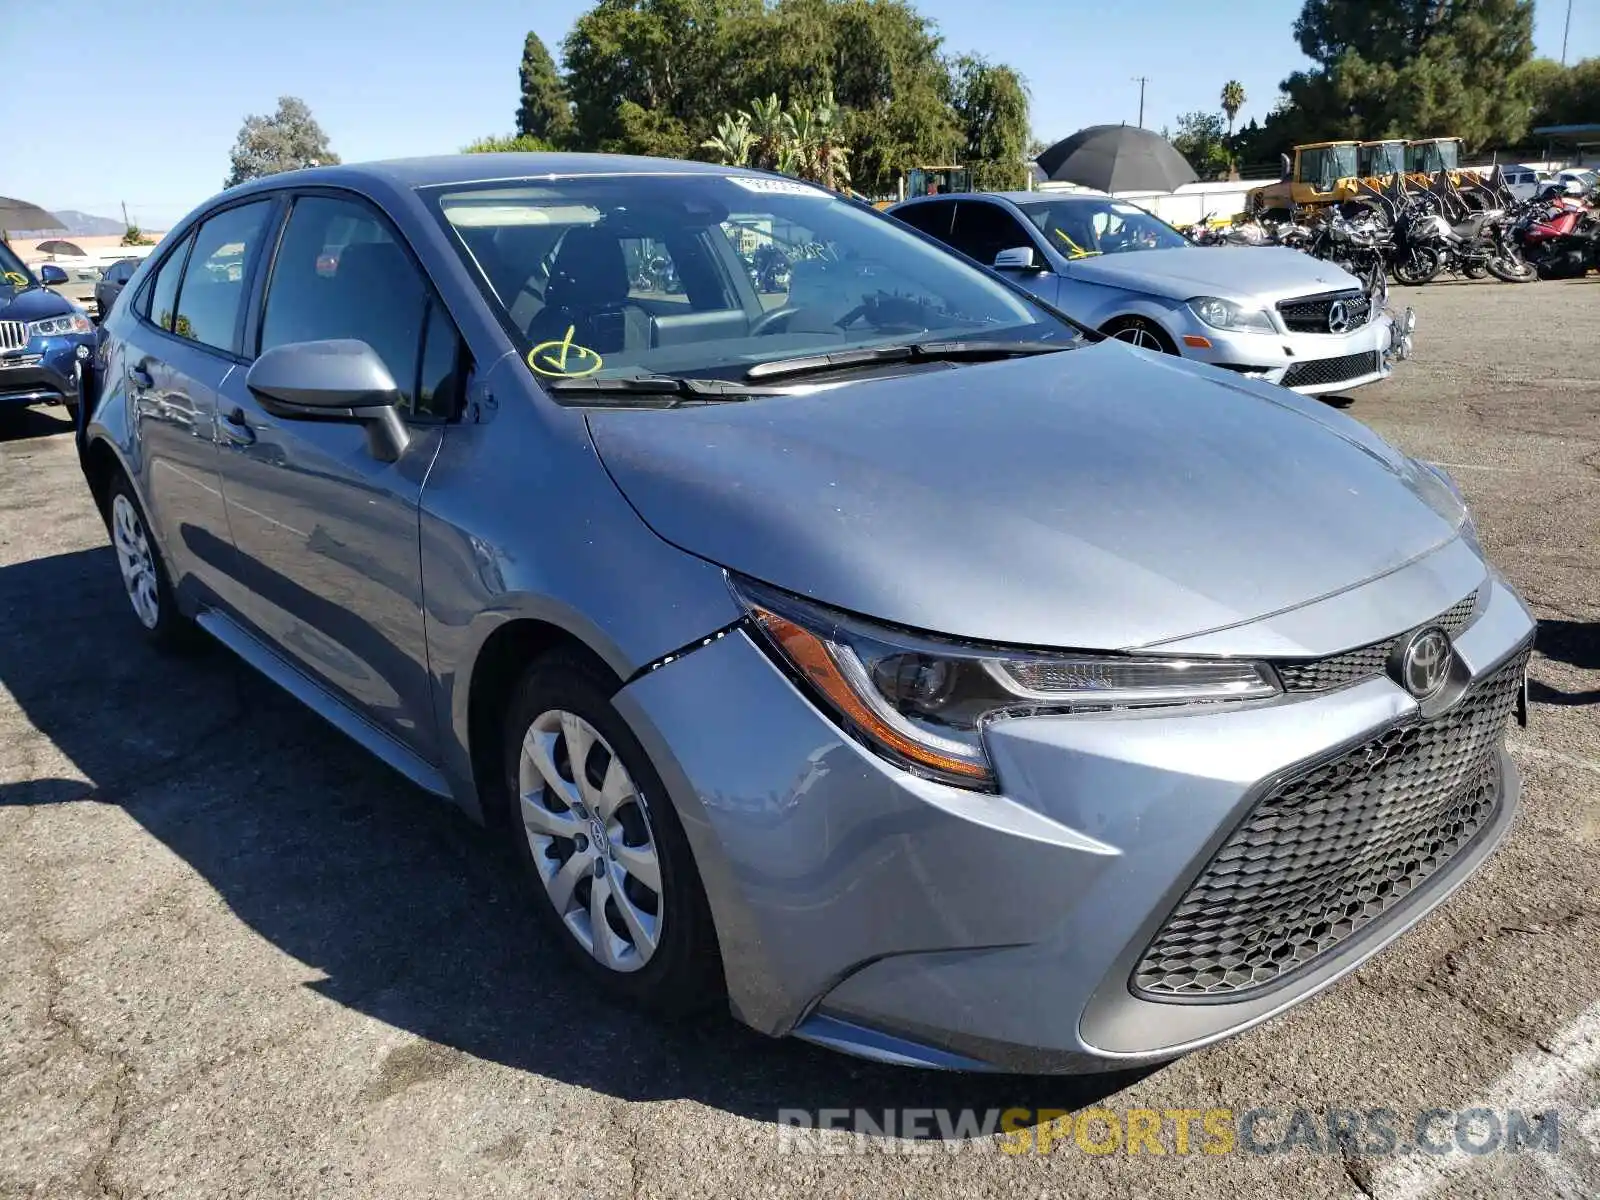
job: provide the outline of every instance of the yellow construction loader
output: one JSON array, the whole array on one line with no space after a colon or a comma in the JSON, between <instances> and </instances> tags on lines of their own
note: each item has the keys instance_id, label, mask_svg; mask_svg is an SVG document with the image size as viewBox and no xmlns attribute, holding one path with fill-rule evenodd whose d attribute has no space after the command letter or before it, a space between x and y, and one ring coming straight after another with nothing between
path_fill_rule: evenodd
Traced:
<instances>
[{"instance_id":1,"label":"yellow construction loader","mask_svg":"<svg viewBox=\"0 0 1600 1200\"><path fill-rule=\"evenodd\" d=\"M1358 142L1349 139L1294 146L1292 157L1284 155L1285 172L1278 182L1251 189L1245 198L1246 212L1258 215L1280 212L1286 214L1297 208L1320 207L1339 202L1355 191L1355 180L1358 176Z\"/></svg>"}]
</instances>

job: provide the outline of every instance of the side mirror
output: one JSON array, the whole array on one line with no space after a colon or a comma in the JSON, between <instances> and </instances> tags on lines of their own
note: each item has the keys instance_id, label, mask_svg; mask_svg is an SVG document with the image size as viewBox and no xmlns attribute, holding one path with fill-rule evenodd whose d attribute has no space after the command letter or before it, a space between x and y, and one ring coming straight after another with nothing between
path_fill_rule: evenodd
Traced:
<instances>
[{"instance_id":1,"label":"side mirror","mask_svg":"<svg viewBox=\"0 0 1600 1200\"><path fill-rule=\"evenodd\" d=\"M46 286L55 286L67 284L70 280L67 272L61 267L52 263L42 264L38 272L41 283Z\"/></svg>"},{"instance_id":2,"label":"side mirror","mask_svg":"<svg viewBox=\"0 0 1600 1200\"><path fill-rule=\"evenodd\" d=\"M249 369L244 382L266 412L285 419L360 423L366 425L369 451L380 461L395 462L409 444L409 432L396 407L402 401L399 388L382 359L363 340L341 339L293 343L275 347L262 354Z\"/></svg>"},{"instance_id":3,"label":"side mirror","mask_svg":"<svg viewBox=\"0 0 1600 1200\"><path fill-rule=\"evenodd\" d=\"M1292 163L1289 155L1280 153L1280 182L1291 182L1293 173Z\"/></svg>"},{"instance_id":4,"label":"side mirror","mask_svg":"<svg viewBox=\"0 0 1600 1200\"><path fill-rule=\"evenodd\" d=\"M995 256L993 267L997 270L1012 270L1030 272L1039 272L1045 269L1038 264L1035 250L1031 247L1016 247L1002 250Z\"/></svg>"}]
</instances>

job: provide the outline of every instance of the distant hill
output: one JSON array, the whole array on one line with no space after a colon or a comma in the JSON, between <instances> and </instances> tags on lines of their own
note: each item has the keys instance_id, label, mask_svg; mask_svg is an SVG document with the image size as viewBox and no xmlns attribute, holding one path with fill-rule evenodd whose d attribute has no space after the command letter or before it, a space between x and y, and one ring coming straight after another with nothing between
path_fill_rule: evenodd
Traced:
<instances>
[{"instance_id":1,"label":"distant hill","mask_svg":"<svg viewBox=\"0 0 1600 1200\"><path fill-rule=\"evenodd\" d=\"M65 224L69 234L86 235L119 235L126 231L122 221L94 215L75 210L58 209L52 210Z\"/></svg>"}]
</instances>

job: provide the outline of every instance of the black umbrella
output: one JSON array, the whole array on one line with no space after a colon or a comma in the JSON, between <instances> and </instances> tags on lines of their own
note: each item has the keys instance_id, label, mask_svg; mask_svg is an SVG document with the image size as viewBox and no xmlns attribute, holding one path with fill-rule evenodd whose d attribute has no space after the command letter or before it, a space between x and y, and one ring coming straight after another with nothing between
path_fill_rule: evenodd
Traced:
<instances>
[{"instance_id":1,"label":"black umbrella","mask_svg":"<svg viewBox=\"0 0 1600 1200\"><path fill-rule=\"evenodd\" d=\"M1198 180L1193 168L1166 139L1148 130L1122 125L1100 125L1086 128L1047 148L1034 160L1049 180L1070 183L1107 192L1138 191L1171 191Z\"/></svg>"},{"instance_id":2,"label":"black umbrella","mask_svg":"<svg viewBox=\"0 0 1600 1200\"><path fill-rule=\"evenodd\" d=\"M0 233L21 231L34 232L65 231L66 225L60 218L36 205L21 200L0 196Z\"/></svg>"}]
</instances>

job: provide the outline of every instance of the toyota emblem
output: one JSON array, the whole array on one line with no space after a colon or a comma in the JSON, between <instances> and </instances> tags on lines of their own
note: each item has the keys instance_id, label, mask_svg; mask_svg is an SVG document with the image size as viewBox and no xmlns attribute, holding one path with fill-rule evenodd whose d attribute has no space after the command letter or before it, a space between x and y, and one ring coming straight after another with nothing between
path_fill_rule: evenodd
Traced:
<instances>
[{"instance_id":1,"label":"toyota emblem","mask_svg":"<svg viewBox=\"0 0 1600 1200\"><path fill-rule=\"evenodd\" d=\"M1348 310L1343 301L1334 301L1329 307L1327 320L1329 332L1335 334L1343 333L1350 327L1350 318Z\"/></svg>"},{"instance_id":2,"label":"toyota emblem","mask_svg":"<svg viewBox=\"0 0 1600 1200\"><path fill-rule=\"evenodd\" d=\"M1453 651L1448 636L1438 627L1428 627L1417 632L1399 646L1394 661L1396 679L1414 697L1425 700L1435 695L1442 689L1449 677Z\"/></svg>"}]
</instances>

